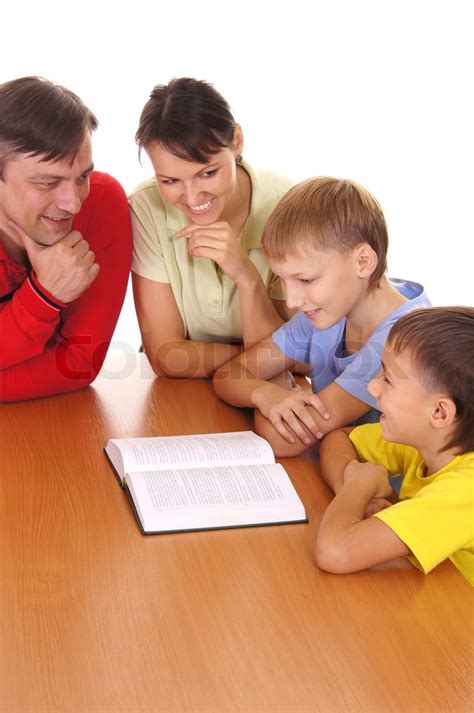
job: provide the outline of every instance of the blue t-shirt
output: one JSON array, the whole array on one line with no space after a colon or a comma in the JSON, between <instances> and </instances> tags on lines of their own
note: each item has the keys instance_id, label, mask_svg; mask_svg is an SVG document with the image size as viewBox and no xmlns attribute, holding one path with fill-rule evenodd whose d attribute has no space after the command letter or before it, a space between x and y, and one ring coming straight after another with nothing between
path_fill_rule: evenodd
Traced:
<instances>
[{"instance_id":1,"label":"blue t-shirt","mask_svg":"<svg viewBox=\"0 0 474 713\"><path fill-rule=\"evenodd\" d=\"M343 356L346 319L345 317L333 326L325 330L314 327L308 318L301 312L293 316L290 321L282 325L273 335L273 340L277 347L289 358L300 362L309 363L311 367L312 392L319 392L333 382L358 399L376 409L376 400L367 392L367 386L381 369L381 355L391 327L400 317L414 309L431 306L424 289L419 283L390 278L391 283L408 301L403 304L378 325L368 340L359 349L349 356Z\"/></svg>"}]
</instances>

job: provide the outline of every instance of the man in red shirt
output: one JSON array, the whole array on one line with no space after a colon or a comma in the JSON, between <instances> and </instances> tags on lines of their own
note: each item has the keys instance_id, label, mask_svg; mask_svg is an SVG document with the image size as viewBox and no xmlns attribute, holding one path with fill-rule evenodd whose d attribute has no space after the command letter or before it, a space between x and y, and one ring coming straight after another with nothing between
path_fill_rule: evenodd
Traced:
<instances>
[{"instance_id":1,"label":"man in red shirt","mask_svg":"<svg viewBox=\"0 0 474 713\"><path fill-rule=\"evenodd\" d=\"M124 298L130 266L131 234L126 195L117 181L110 176L93 170L90 134L98 127L96 118L77 96L65 88L38 77L25 77L0 85L0 402L28 399L79 389L91 383L102 365Z\"/></svg>"}]
</instances>

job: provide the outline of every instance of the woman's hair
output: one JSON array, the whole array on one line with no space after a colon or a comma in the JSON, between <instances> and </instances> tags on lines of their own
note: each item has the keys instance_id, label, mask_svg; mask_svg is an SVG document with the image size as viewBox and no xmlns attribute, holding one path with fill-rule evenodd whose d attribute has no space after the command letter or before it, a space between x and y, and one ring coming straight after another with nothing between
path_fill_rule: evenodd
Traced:
<instances>
[{"instance_id":1,"label":"woman's hair","mask_svg":"<svg viewBox=\"0 0 474 713\"><path fill-rule=\"evenodd\" d=\"M386 345L396 356L406 350L419 379L430 392L445 391L456 405L456 421L452 437L443 449L457 448L460 454L474 451L474 308L470 307L451 306L419 309L406 314L395 323L390 332Z\"/></svg>"},{"instance_id":2,"label":"woman's hair","mask_svg":"<svg viewBox=\"0 0 474 713\"><path fill-rule=\"evenodd\" d=\"M305 180L290 189L281 199L269 217L264 229L262 244L264 252L269 257L279 261L290 255L295 255L306 250L333 250L344 252L352 250L360 244L366 242L372 247L378 258L378 263L369 281L369 288L376 288L386 270L386 258L388 246L388 234L385 219L379 203L365 188L350 180L327 177L318 177Z\"/></svg>"},{"instance_id":3,"label":"woman's hair","mask_svg":"<svg viewBox=\"0 0 474 713\"><path fill-rule=\"evenodd\" d=\"M158 142L172 154L182 159L199 163L207 163L210 157L229 146L234 136L235 122L227 102L209 83L191 78L175 78L166 85L156 85L143 109L135 138L140 150Z\"/></svg>"},{"instance_id":4,"label":"woman's hair","mask_svg":"<svg viewBox=\"0 0 474 713\"><path fill-rule=\"evenodd\" d=\"M74 158L83 142L85 131L94 131L98 125L97 119L77 95L66 88L38 76L29 76L10 81L0 85L0 179L6 161L14 159L17 154L27 154L33 156L44 156L45 161L52 161L68 157Z\"/></svg>"}]
</instances>

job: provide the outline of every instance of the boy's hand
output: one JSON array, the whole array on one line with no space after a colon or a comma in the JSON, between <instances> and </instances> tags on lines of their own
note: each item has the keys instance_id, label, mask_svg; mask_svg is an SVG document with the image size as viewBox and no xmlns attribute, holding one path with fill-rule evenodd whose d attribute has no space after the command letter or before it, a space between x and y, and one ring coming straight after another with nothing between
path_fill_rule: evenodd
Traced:
<instances>
[{"instance_id":1,"label":"boy's hand","mask_svg":"<svg viewBox=\"0 0 474 713\"><path fill-rule=\"evenodd\" d=\"M295 435L304 443L309 445L314 438L319 439L323 437L323 433L306 406L312 406L324 420L330 417L324 404L319 397L310 391L303 389L295 391L288 391L270 383L266 384L256 389L253 395L254 404L265 417L269 420L280 435L291 444L296 442ZM310 434L314 437L311 440Z\"/></svg>"},{"instance_id":2,"label":"boy's hand","mask_svg":"<svg viewBox=\"0 0 474 713\"><path fill-rule=\"evenodd\" d=\"M344 483L354 479L362 485L367 487L370 492L370 498L387 498L392 495L393 490L389 482L387 469L380 465L368 462L363 464L356 460L351 460L347 465L344 471L343 478Z\"/></svg>"},{"instance_id":3,"label":"boy's hand","mask_svg":"<svg viewBox=\"0 0 474 713\"><path fill-rule=\"evenodd\" d=\"M40 245L36 242L17 225L11 222L10 226L14 229L21 240L28 256L31 265L41 286L57 300L66 304L70 303L79 297L97 277L100 267L95 261L95 254L89 249L89 245L78 231L73 231L50 246Z\"/></svg>"},{"instance_id":4,"label":"boy's hand","mask_svg":"<svg viewBox=\"0 0 474 713\"><path fill-rule=\"evenodd\" d=\"M391 501L385 498L375 497L368 501L365 511L364 516L364 520L379 512L393 505Z\"/></svg>"}]
</instances>

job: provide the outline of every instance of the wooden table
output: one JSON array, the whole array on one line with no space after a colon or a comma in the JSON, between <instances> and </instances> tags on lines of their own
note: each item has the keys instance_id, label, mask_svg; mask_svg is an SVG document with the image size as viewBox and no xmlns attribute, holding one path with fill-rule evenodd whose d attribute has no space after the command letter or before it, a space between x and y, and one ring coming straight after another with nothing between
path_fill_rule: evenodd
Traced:
<instances>
[{"instance_id":1,"label":"wooden table","mask_svg":"<svg viewBox=\"0 0 474 713\"><path fill-rule=\"evenodd\" d=\"M448 561L426 578L403 560L358 574L339 576L319 572L311 557L317 528L331 495L319 478L316 458L310 454L294 459L281 459L306 507L310 524L142 537L127 501L101 450L109 437L163 435L248 429L249 413L223 405L214 395L208 381L174 381L154 378L143 355L129 355L128 361L111 361L91 388L63 396L0 407L1 497L0 501L1 593L0 711L4 712L79 713L163 712L378 711L464 711L473 710L473 600L470 586Z\"/></svg>"}]
</instances>

